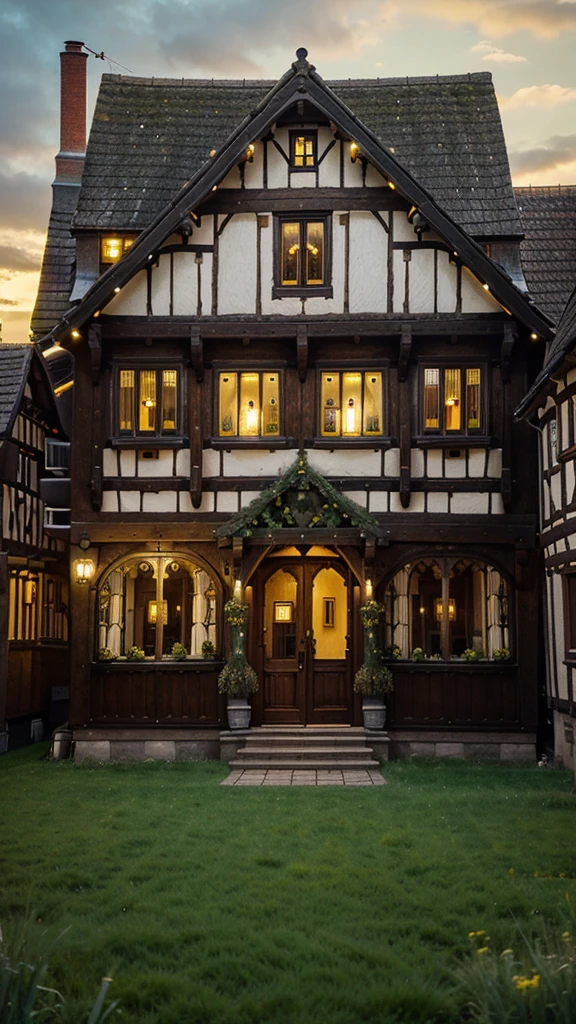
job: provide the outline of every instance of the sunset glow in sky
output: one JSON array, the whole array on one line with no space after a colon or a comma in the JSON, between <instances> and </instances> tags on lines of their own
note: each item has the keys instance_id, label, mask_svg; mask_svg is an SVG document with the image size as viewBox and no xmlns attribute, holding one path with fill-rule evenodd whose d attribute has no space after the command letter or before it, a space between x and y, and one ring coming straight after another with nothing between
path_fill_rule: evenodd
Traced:
<instances>
[{"instance_id":1,"label":"sunset glow in sky","mask_svg":"<svg viewBox=\"0 0 576 1024\"><path fill-rule=\"evenodd\" d=\"M410 76L491 71L498 94L515 184L576 184L576 0L289 0L125 0L121 6L116 0L4 0L0 12L0 309L4 342L27 339L50 207L55 155L59 144L59 55L64 39L83 40L93 51L103 52L137 75L161 77L278 78L291 65L297 46L306 46L319 73L326 79ZM89 123L101 72L119 73L119 67L89 57Z\"/></svg>"}]
</instances>

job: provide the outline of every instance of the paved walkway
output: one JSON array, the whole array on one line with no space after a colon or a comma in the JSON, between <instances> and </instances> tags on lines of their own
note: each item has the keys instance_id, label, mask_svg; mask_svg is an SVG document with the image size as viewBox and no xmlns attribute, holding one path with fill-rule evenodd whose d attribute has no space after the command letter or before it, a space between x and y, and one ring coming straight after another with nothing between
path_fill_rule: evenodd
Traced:
<instances>
[{"instance_id":1,"label":"paved walkway","mask_svg":"<svg viewBox=\"0 0 576 1024\"><path fill-rule=\"evenodd\" d=\"M234 786L374 786L385 785L386 781L377 770L325 770L253 769L232 770L230 774L220 785Z\"/></svg>"}]
</instances>

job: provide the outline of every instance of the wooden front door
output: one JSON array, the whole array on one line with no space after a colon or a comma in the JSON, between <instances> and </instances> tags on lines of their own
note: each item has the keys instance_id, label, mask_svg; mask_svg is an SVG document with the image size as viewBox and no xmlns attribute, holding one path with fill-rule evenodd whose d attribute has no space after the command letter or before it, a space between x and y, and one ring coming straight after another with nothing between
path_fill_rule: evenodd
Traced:
<instances>
[{"instance_id":1,"label":"wooden front door","mask_svg":"<svg viewBox=\"0 0 576 1024\"><path fill-rule=\"evenodd\" d=\"M256 717L265 724L349 724L352 719L351 654L349 647L351 582L349 569L339 560L305 556L286 559L270 558L261 569L254 584L253 629L253 649L261 683Z\"/></svg>"}]
</instances>

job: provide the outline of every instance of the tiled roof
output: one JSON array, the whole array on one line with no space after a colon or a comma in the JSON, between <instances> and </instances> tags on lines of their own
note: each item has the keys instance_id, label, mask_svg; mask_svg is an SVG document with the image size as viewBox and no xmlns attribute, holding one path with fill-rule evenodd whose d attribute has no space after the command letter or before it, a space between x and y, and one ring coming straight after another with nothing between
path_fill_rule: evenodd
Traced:
<instances>
[{"instance_id":1,"label":"tiled roof","mask_svg":"<svg viewBox=\"0 0 576 1024\"><path fill-rule=\"evenodd\" d=\"M30 365L34 351L33 344L0 344L0 438L5 437L11 428L16 404L20 401L27 378Z\"/></svg>"},{"instance_id":2,"label":"tiled roof","mask_svg":"<svg viewBox=\"0 0 576 1024\"><path fill-rule=\"evenodd\" d=\"M60 210L56 208L61 198L55 191L60 187L55 185L53 206L49 223L36 302L31 321L31 329L37 339L48 333L70 306L70 296L74 281L76 253L76 242L70 232L71 220L74 207ZM75 196L70 196L65 203L68 207ZM66 188L69 192L73 191L72 186L59 186ZM78 194L78 188L74 188L74 193Z\"/></svg>"},{"instance_id":3,"label":"tiled roof","mask_svg":"<svg viewBox=\"0 0 576 1024\"><path fill-rule=\"evenodd\" d=\"M223 142L277 83L268 81L179 80L131 78L104 74L95 110L74 226L141 231ZM395 158L430 192L438 204L463 228L475 237L520 235L521 229L515 206L504 139L492 82L488 72L468 75L425 78L332 81L326 83L383 144L394 149Z\"/></svg>"},{"instance_id":4,"label":"tiled roof","mask_svg":"<svg viewBox=\"0 0 576 1024\"><path fill-rule=\"evenodd\" d=\"M529 291L536 304L558 324L576 280L576 186L559 186L515 188L515 194L525 239L521 244L521 258Z\"/></svg>"}]
</instances>

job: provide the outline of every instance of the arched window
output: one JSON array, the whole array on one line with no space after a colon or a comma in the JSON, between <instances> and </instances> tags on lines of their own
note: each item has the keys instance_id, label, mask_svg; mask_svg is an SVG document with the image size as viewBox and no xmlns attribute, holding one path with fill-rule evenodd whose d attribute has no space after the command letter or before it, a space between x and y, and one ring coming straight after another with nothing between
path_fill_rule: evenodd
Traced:
<instances>
[{"instance_id":1,"label":"arched window","mask_svg":"<svg viewBox=\"0 0 576 1024\"><path fill-rule=\"evenodd\" d=\"M414 648L419 648L430 658L447 659L461 657L464 651L475 651L478 657L493 658L495 650L510 649L510 630L508 588L505 578L492 566L474 559L422 558L407 564L397 573L385 589L386 616L386 647L398 646L402 658L409 658Z\"/></svg>"},{"instance_id":2,"label":"arched window","mask_svg":"<svg viewBox=\"0 0 576 1024\"><path fill-rule=\"evenodd\" d=\"M158 659L170 653L174 643L182 643L192 657L202 657L202 644L208 640L216 644L216 592L213 581L206 571L188 559L179 555L145 556L130 559L114 569L104 579L98 593L98 649L107 648L116 656L123 656L133 645L143 648L146 656Z\"/></svg>"}]
</instances>

